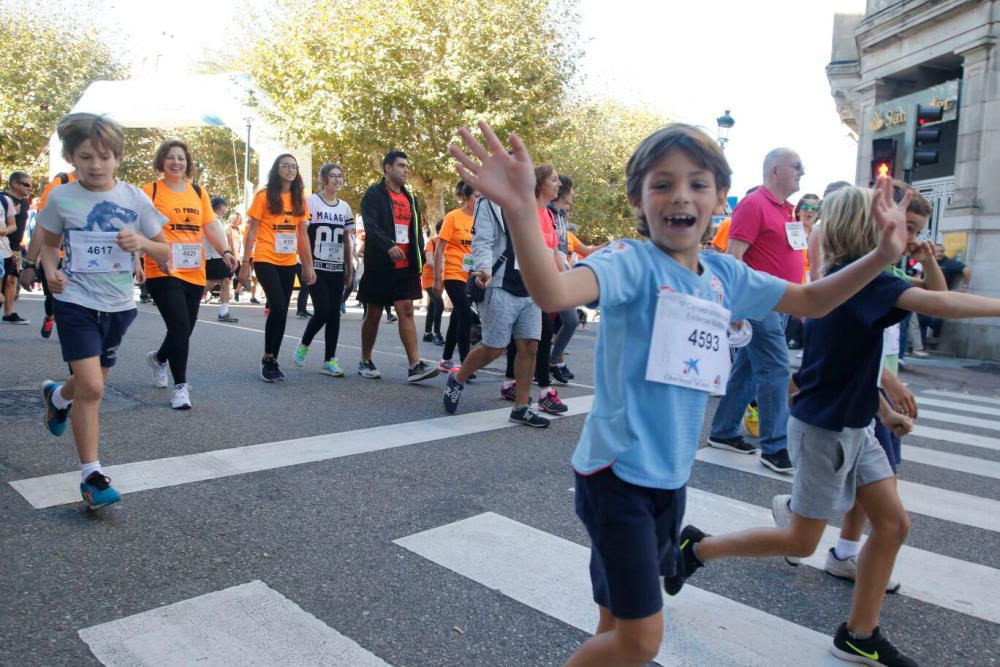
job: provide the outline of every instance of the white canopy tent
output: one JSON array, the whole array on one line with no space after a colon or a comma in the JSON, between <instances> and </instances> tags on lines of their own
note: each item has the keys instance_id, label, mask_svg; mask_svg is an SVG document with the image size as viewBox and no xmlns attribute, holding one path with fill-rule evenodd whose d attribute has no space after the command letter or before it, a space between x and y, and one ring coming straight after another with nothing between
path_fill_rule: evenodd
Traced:
<instances>
[{"instance_id":1,"label":"white canopy tent","mask_svg":"<svg viewBox=\"0 0 1000 667\"><path fill-rule=\"evenodd\" d=\"M307 192L311 191L311 147L289 147L281 141L279 132L264 116L271 106L269 98L256 86L248 75L239 73L212 75L155 75L119 81L97 81L88 87L71 111L106 114L126 128L153 127L167 129L182 127L213 126L227 127L246 141L249 127L249 144L259 155L258 185L265 184L272 161L280 154L286 152L293 154L298 161ZM73 168L62 159L61 144L54 132L49 141L50 154L49 177ZM253 183L248 181L244 194L244 212L255 190Z\"/></svg>"}]
</instances>

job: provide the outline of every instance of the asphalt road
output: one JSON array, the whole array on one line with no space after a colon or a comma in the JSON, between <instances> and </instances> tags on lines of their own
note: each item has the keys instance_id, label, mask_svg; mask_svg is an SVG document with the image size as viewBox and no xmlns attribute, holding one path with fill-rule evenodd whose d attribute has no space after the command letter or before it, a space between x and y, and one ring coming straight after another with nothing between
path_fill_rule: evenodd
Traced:
<instances>
[{"instance_id":1,"label":"asphalt road","mask_svg":"<svg viewBox=\"0 0 1000 667\"><path fill-rule=\"evenodd\" d=\"M592 353L599 324L580 331L569 348L577 384L559 390L580 414L555 420L547 431L507 425L498 391L500 367L489 369L464 391L459 417L445 418L441 404L442 378L407 386L405 361L395 327L383 323L374 359L384 379L367 381L353 373L359 359L360 314L352 311L343 320L339 358L348 375L340 380L318 374L323 340L317 339L305 369L295 369L290 358L306 322L290 317L280 359L288 381L273 386L258 379L264 317L260 306L233 306L239 325L218 324L215 306L203 306L191 348L192 411L171 411L168 391L152 387L144 353L156 347L165 329L154 307L143 304L110 376L101 421L101 459L115 482L135 482L150 469L161 471L151 488L126 493L121 503L93 514L76 499L38 508L10 483L41 478L39 489L67 484L54 476L79 470L70 434L56 440L42 427L37 387L40 379L65 377L56 339L40 339L41 301L25 294L17 306L30 327L0 326L0 509L0 582L6 597L0 616L0 665L165 664L253 663L238 647L257 641L287 657L276 664L366 664L359 654L397 665L559 665L589 634L552 607L580 592L547 575L523 595L515 590L547 567L586 577L585 566L567 556L589 544L574 510L570 458L593 390ZM932 508L911 518L909 581L885 603L881 625L896 644L923 664L1000 665L1000 534L989 513L1000 504L1000 374L969 361L914 361L903 376L920 399L948 404L922 408L944 416L918 421L937 435L907 439L930 464L906 461L899 474ZM824 664L827 637L846 616L852 587L814 567L788 567L780 558L712 563L692 583L713 595L706 622L688 619L683 591L673 612L687 635L666 635L665 643L697 656L713 633L728 632L735 645L752 645L787 627ZM699 498L715 498L726 521L741 521L741 511L765 512L772 496L789 490L788 482L699 460L689 486L708 495L689 497L689 513L705 510ZM425 557L409 538L445 526L467 527L465 546L448 551L447 558L466 559L468 571L441 556ZM769 658L751 659L736 651L716 664L792 664L781 656L792 649L776 643ZM441 348L421 342L422 357L437 361ZM511 533L497 533L494 514L512 521ZM539 539L536 551L517 552L531 534ZM435 533L423 542L447 550L448 541ZM226 464L197 457L204 452L224 453ZM236 592L249 594L252 602L233 603ZM590 614L585 603L565 612ZM757 630L739 629L757 618Z\"/></svg>"}]
</instances>

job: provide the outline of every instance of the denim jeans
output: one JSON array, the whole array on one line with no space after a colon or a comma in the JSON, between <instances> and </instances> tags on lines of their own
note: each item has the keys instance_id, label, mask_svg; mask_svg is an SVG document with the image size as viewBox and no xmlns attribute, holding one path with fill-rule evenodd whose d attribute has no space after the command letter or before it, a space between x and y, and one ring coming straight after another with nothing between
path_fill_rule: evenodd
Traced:
<instances>
[{"instance_id":1,"label":"denim jeans","mask_svg":"<svg viewBox=\"0 0 1000 667\"><path fill-rule=\"evenodd\" d=\"M763 453L774 454L786 448L786 435L788 414L788 384L790 364L784 332L787 316L773 311L760 321L750 321L754 335L749 345L740 349L733 364L725 395L721 400L714 417L710 432L712 437L731 438L738 435L741 421L747 405L756 397L759 412L760 438L759 444Z\"/></svg>"}]
</instances>

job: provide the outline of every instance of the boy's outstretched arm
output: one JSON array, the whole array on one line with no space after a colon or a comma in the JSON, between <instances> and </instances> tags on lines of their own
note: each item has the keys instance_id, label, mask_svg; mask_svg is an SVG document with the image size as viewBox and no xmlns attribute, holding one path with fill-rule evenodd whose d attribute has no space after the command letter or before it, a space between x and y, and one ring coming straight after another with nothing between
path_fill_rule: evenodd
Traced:
<instances>
[{"instance_id":1,"label":"boy's outstretched arm","mask_svg":"<svg viewBox=\"0 0 1000 667\"><path fill-rule=\"evenodd\" d=\"M1000 317L1000 299L954 291L950 292L930 291L914 287L903 292L896 301L896 306L901 309L908 310L924 315L946 319L955 319L985 317Z\"/></svg>"},{"instance_id":2,"label":"boy's outstretched arm","mask_svg":"<svg viewBox=\"0 0 1000 667\"><path fill-rule=\"evenodd\" d=\"M479 143L466 128L460 128L459 133L469 154L455 145L450 146L450 152L460 164L457 169L460 176L488 199L498 204L505 211L522 277L535 303L546 312L560 311L597 301L600 292L596 276L588 269L576 269L563 273L559 272L553 260L552 251L545 245L540 229L534 192L535 180L534 168L528 151L516 134L509 136L513 151L509 154L488 124L480 120L478 125L485 138L487 147Z\"/></svg>"},{"instance_id":3,"label":"boy's outstretched arm","mask_svg":"<svg viewBox=\"0 0 1000 667\"><path fill-rule=\"evenodd\" d=\"M906 208L911 198L911 193L907 193L898 205L893 203L890 178L880 176L875 187L871 214L881 229L881 236L878 246L861 258L833 274L806 285L789 284L784 295L774 310L802 317L813 318L822 317L854 295L902 255L907 245L905 218Z\"/></svg>"}]
</instances>

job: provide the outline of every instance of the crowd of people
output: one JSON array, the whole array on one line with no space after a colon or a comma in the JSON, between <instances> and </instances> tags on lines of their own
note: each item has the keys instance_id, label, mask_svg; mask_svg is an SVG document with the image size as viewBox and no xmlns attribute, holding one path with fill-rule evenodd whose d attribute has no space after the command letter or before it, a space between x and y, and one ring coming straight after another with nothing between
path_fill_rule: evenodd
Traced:
<instances>
[{"instance_id":1,"label":"crowd of people","mask_svg":"<svg viewBox=\"0 0 1000 667\"><path fill-rule=\"evenodd\" d=\"M233 321L227 302L256 277L268 307L259 377L268 382L283 381L279 357L296 276L308 290L314 309L292 361L303 367L319 329L325 329L321 373L344 376L336 355L343 302L356 286L364 308L358 375L369 380L382 377L372 360L383 311L393 309L412 384L446 373L442 401L446 413L456 413L467 384L491 361L508 357L499 396L513 403L510 421L539 429L567 410L555 387L573 379L564 357L582 306L598 306L602 315L594 366L595 397L573 456L577 512L592 539L591 578L600 618L595 634L567 661L569 665L642 665L655 657L664 632L661 587L674 596L697 571L719 558L783 556L793 563L814 551L828 522L843 518L840 539L828 555L827 570L857 582L850 613L834 634L831 651L844 660L880 665L915 665L878 628L883 596L899 587L890 574L910 524L894 484L900 444L918 414L914 397L897 378L904 319L911 314L933 334L937 317L998 317L1000 301L949 289L949 278L967 288L971 275L962 266L937 263L941 251L917 238L930 219L930 205L905 184L881 177L872 190L842 182L790 204L805 169L797 152L781 147L764 156L762 183L736 206L730 222L704 250L712 218L724 208L732 173L718 144L697 128L675 122L642 140L626 166L626 197L636 212L636 236L597 247L582 245L569 224L575 183L550 164L536 164L515 134L507 147L481 122L485 145L461 128L465 148L450 146L461 181L454 192L459 203L430 233L410 188L408 155L394 149L382 160L382 178L367 189L359 204L365 239L349 205L339 198L345 171L332 162L319 169L320 190L308 196L295 156L279 155L248 209L245 235L235 217L222 226L228 205L191 181L193 159L185 143L168 140L157 150L153 163L162 178L138 188L115 178L123 148L123 130L107 117L81 113L67 116L57 126L65 157L75 170L50 182L39 201L35 234L22 252L19 219L33 184L24 173L11 174L4 250L21 258L23 286L40 278L70 378L42 383L47 430L59 437L71 425L81 466L81 496L95 510L121 499L99 463L99 408L107 376L119 357L123 338L136 315L133 281L143 282L164 323L164 341L146 355L156 387L174 386L172 408L191 408L186 362L200 304L214 283L220 285L220 321ZM792 493L771 502L776 527L712 536L683 523L688 483L709 399L721 395L707 443L737 454L759 454L763 466L794 477ZM420 359L414 305L425 293L429 301L423 340L443 347L436 365ZM751 409L759 415L759 446L748 443L739 432ZM905 254L921 264L922 277L911 276L899 265ZM788 349L802 348L802 367L792 374ZM441 334L445 294L453 306L448 328ZM16 316L5 278L5 322ZM17 258L4 267L16 277Z\"/></svg>"}]
</instances>

